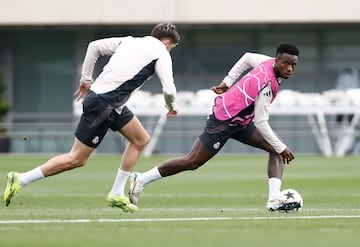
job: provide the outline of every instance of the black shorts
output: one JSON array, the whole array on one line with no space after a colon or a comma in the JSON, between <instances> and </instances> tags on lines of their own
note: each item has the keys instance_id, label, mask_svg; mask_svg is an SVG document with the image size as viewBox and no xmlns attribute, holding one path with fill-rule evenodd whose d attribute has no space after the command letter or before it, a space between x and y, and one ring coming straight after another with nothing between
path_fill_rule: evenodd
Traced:
<instances>
[{"instance_id":1,"label":"black shorts","mask_svg":"<svg viewBox=\"0 0 360 247\"><path fill-rule=\"evenodd\" d=\"M202 143L211 151L215 154L224 146L228 139L234 139L241 142L246 142L250 137L256 128L252 122L246 125L233 125L228 122L221 121L217 120L212 114L208 116L205 128L203 132L199 137Z\"/></svg>"},{"instance_id":2,"label":"black shorts","mask_svg":"<svg viewBox=\"0 0 360 247\"><path fill-rule=\"evenodd\" d=\"M96 148L100 144L103 139L109 128L115 131L117 131L127 124L135 115L125 106L120 114L114 110L114 108L105 100L102 97L91 91L85 98L83 104L83 113L81 117L76 130L75 135L81 142L90 147Z\"/></svg>"}]
</instances>

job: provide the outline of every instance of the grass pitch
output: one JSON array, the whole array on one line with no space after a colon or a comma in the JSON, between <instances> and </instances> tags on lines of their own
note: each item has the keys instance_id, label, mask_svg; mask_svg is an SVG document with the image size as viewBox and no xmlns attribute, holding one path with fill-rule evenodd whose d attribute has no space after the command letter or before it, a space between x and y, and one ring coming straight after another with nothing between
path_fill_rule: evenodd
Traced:
<instances>
[{"instance_id":1,"label":"grass pitch","mask_svg":"<svg viewBox=\"0 0 360 247\"><path fill-rule=\"evenodd\" d=\"M157 246L281 246L302 247L307 244L311 246L343 247L360 246L360 157L330 158L307 156L298 157L285 169L282 188L293 188L298 190L304 198L304 208L299 213L290 213L266 212L265 203L267 199L266 156L223 156L219 155L197 171L191 171L158 181L148 186L139 200L139 212L132 214L126 214L116 208L105 207L105 197L112 185L120 158L113 156L93 156L85 167L64 173L29 185L21 190L9 206L0 205L0 246L8 247L15 246L78 246L139 246L144 247ZM5 188L5 177L7 172L13 170L22 172L42 163L49 157L23 156L0 156L0 182ZM137 171L145 171L167 158L166 156L156 156L151 158L141 158L136 168Z\"/></svg>"}]
</instances>

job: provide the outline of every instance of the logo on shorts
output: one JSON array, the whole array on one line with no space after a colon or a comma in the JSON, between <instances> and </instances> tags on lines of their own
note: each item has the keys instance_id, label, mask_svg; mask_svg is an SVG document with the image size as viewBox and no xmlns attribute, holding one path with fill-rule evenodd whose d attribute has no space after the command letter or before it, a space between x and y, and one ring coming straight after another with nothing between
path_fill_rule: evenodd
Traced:
<instances>
[{"instance_id":1,"label":"logo on shorts","mask_svg":"<svg viewBox=\"0 0 360 247\"><path fill-rule=\"evenodd\" d=\"M213 148L215 149L219 149L220 145L220 142L217 142L213 144Z\"/></svg>"},{"instance_id":2,"label":"logo on shorts","mask_svg":"<svg viewBox=\"0 0 360 247\"><path fill-rule=\"evenodd\" d=\"M95 144L97 144L99 142L99 138L100 137L96 136L92 139L92 143Z\"/></svg>"}]
</instances>

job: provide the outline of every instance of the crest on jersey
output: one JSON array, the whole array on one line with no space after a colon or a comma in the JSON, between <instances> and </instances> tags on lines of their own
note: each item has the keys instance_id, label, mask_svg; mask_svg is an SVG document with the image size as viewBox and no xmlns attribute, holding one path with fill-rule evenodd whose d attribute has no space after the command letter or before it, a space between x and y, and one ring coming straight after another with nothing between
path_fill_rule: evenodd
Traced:
<instances>
[{"instance_id":1,"label":"crest on jersey","mask_svg":"<svg viewBox=\"0 0 360 247\"><path fill-rule=\"evenodd\" d=\"M95 136L92 140L93 145L94 144L97 144L99 141L99 136Z\"/></svg>"},{"instance_id":2,"label":"crest on jersey","mask_svg":"<svg viewBox=\"0 0 360 247\"><path fill-rule=\"evenodd\" d=\"M220 145L220 142L217 142L213 144L213 148L215 149L219 149Z\"/></svg>"}]
</instances>

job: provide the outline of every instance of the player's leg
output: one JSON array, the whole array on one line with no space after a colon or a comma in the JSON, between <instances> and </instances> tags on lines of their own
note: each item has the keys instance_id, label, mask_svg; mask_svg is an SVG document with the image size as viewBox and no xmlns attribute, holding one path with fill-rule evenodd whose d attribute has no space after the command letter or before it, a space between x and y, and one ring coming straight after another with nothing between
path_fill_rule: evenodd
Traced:
<instances>
[{"instance_id":1,"label":"player's leg","mask_svg":"<svg viewBox=\"0 0 360 247\"><path fill-rule=\"evenodd\" d=\"M190 151L184 156L171 159L164 162L158 166L158 170L162 177L170 176L186 170L194 170L200 167L204 164L210 159L218 153L225 144L231 134L232 130L229 126L228 123L217 120L213 115L209 115L207 120L206 125L203 131L199 137L195 141Z\"/></svg>"},{"instance_id":2,"label":"player's leg","mask_svg":"<svg viewBox=\"0 0 360 247\"><path fill-rule=\"evenodd\" d=\"M89 157L95 148L90 147L84 144L79 140L75 137L74 143L72 149L68 153L56 156L50 159L42 165L40 166L42 172L45 177L51 176L69 170L79 167L83 166L86 164Z\"/></svg>"},{"instance_id":3,"label":"player's leg","mask_svg":"<svg viewBox=\"0 0 360 247\"><path fill-rule=\"evenodd\" d=\"M244 143L254 147L259 148L269 153L267 168L268 178L268 196L267 209L271 211L276 210L280 206L281 202L276 199L280 194L284 165L281 155L277 153L271 145L264 139L260 133L254 126L250 125L247 131L249 132L246 138L237 139Z\"/></svg>"},{"instance_id":4,"label":"player's leg","mask_svg":"<svg viewBox=\"0 0 360 247\"><path fill-rule=\"evenodd\" d=\"M112 188L111 193L116 196L124 196L124 189L128 178L132 170L140 156L142 152L148 143L150 138L149 135L140 122L136 116L133 116L131 120L123 127L119 131L129 142L122 156L120 163L119 169Z\"/></svg>"},{"instance_id":5,"label":"player's leg","mask_svg":"<svg viewBox=\"0 0 360 247\"><path fill-rule=\"evenodd\" d=\"M56 156L50 159L43 164L33 169L23 173L13 172L9 172L7 176L7 185L4 192L4 202L7 207L10 203L11 199L20 191L20 189L28 184L44 178L50 176L78 167L82 166L87 163L88 158L94 149L85 145L76 138L75 138L73 146L70 152L68 153Z\"/></svg>"},{"instance_id":6,"label":"player's leg","mask_svg":"<svg viewBox=\"0 0 360 247\"><path fill-rule=\"evenodd\" d=\"M130 183L129 196L132 203L137 205L139 195L146 185L152 182L156 181L165 177L171 176L184 171L189 170L194 170L200 167L213 157L216 153L210 151L202 142L198 137L195 142L191 150L184 156L172 158L165 161L161 164L143 173L132 173L130 176Z\"/></svg>"},{"instance_id":7,"label":"player's leg","mask_svg":"<svg viewBox=\"0 0 360 247\"><path fill-rule=\"evenodd\" d=\"M151 138L136 116L134 116L127 108L123 110L121 121L119 121L120 126L127 122L124 126L119 129L119 131L129 142L123 154L121 159L119 168L114 182L112 188L107 197L107 201L110 206L114 206L119 207L126 212L134 212L138 209L136 206L130 203L129 198L124 195L124 191L126 183L131 172L142 152L148 143Z\"/></svg>"},{"instance_id":8,"label":"player's leg","mask_svg":"<svg viewBox=\"0 0 360 247\"><path fill-rule=\"evenodd\" d=\"M282 178L284 165L281 155L277 153L274 149L262 136L259 131L255 128L250 136L246 140L242 140L242 142L249 145L263 150L268 152L269 153L268 166L268 176L269 178L274 177L281 179Z\"/></svg>"},{"instance_id":9,"label":"player's leg","mask_svg":"<svg viewBox=\"0 0 360 247\"><path fill-rule=\"evenodd\" d=\"M4 200L7 206L9 204L11 199L20 189L22 187L37 180L85 165L89 157L94 150L101 142L107 131L109 123L107 112L111 110L106 102L93 92L90 92L85 98L83 102L83 112L75 132L75 137L72 149L68 153L56 156L50 159L43 164L31 170L24 173L10 172L7 178L7 185L4 194Z\"/></svg>"},{"instance_id":10,"label":"player's leg","mask_svg":"<svg viewBox=\"0 0 360 247\"><path fill-rule=\"evenodd\" d=\"M162 177L166 177L169 176L174 175L183 171L190 170L196 170L204 164L216 154L208 149L198 137L194 143L191 149L185 156L169 159L164 162L160 165L158 167L159 172Z\"/></svg>"},{"instance_id":11,"label":"player's leg","mask_svg":"<svg viewBox=\"0 0 360 247\"><path fill-rule=\"evenodd\" d=\"M132 170L141 154L150 140L150 136L136 116L135 116L130 120L131 121L118 131L129 141L129 142L123 154L120 165L121 168L126 171L132 171Z\"/></svg>"},{"instance_id":12,"label":"player's leg","mask_svg":"<svg viewBox=\"0 0 360 247\"><path fill-rule=\"evenodd\" d=\"M215 155L223 147L227 140L227 136L228 124L222 122L217 120L213 117L209 115L204 131L195 141L190 151L184 156L168 159L161 164L143 173L133 173L130 177L130 186L129 195L131 203L137 204L138 198L145 185L158 180L164 177L170 176L188 170L194 170L200 167Z\"/></svg>"}]
</instances>

